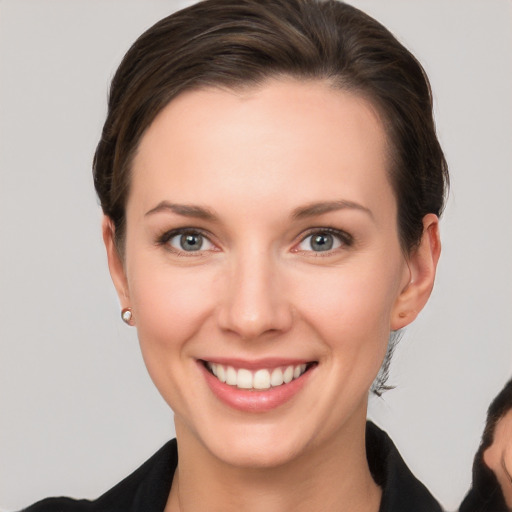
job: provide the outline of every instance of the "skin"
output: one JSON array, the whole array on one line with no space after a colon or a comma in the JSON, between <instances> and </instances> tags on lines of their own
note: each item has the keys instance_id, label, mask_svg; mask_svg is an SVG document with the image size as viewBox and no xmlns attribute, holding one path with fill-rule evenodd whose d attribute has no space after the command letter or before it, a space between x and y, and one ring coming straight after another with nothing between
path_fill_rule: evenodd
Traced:
<instances>
[{"instance_id":1,"label":"skin","mask_svg":"<svg viewBox=\"0 0 512 512\"><path fill-rule=\"evenodd\" d=\"M432 289L440 248L436 215L425 216L422 242L410 256L402 253L397 228L397 204L387 176L388 146L382 123L369 101L317 81L271 80L261 86L237 92L213 88L181 94L162 111L144 135L133 164L132 182L126 210L127 227L124 259L120 258L114 246L112 222L104 218L103 231L111 273L122 307L131 307L145 362L156 387L174 411L180 458L166 510L198 511L243 510L248 511L317 510L378 511L381 491L371 478L366 459L364 439L368 391L384 358L389 333L410 323L424 306ZM209 388L197 359L210 360L231 356L249 361L268 357L295 358L316 363L300 391L284 404L265 412L238 411L218 399ZM191 254L179 249L179 236L159 244L163 233L182 227L198 229L208 237L202 249ZM320 253L311 249L311 231L324 233L326 228L339 229L342 235L333 237L334 249ZM196 217L193 212L162 207L163 202L206 208L215 218ZM338 207L322 212L308 206L326 201Z\"/></svg>"},{"instance_id":2,"label":"skin","mask_svg":"<svg viewBox=\"0 0 512 512\"><path fill-rule=\"evenodd\" d=\"M485 464L494 472L502 490L508 509L512 511L512 446L511 442L512 436L512 410L511 410L499 420L495 428L493 442L485 452L483 456Z\"/></svg>"}]
</instances>

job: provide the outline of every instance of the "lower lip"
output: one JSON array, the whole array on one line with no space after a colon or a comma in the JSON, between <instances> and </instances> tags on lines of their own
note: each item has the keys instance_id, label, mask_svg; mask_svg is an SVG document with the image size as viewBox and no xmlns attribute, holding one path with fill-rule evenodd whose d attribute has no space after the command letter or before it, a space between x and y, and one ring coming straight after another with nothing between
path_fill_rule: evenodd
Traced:
<instances>
[{"instance_id":1,"label":"lower lip","mask_svg":"<svg viewBox=\"0 0 512 512\"><path fill-rule=\"evenodd\" d=\"M242 389L221 382L207 370L202 362L198 362L208 385L217 398L229 406L240 411L257 413L270 411L290 401L302 388L306 382L313 368L308 370L298 378L293 380L289 383L263 390L250 390Z\"/></svg>"}]
</instances>

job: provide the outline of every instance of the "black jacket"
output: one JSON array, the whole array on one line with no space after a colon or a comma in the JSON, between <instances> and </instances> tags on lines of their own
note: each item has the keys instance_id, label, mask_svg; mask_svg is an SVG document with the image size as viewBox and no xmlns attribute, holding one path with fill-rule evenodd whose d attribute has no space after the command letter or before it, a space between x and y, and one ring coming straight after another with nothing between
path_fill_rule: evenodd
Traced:
<instances>
[{"instance_id":1,"label":"black jacket","mask_svg":"<svg viewBox=\"0 0 512 512\"><path fill-rule=\"evenodd\" d=\"M137 470L95 501L81 500L74 500L67 498L48 498L24 510L26 512L163 512L170 490L172 480L178 461L176 440L171 440ZM442 509L425 487L411 474L389 436L369 421L367 425L366 441L368 461L373 478L383 489L382 499L379 512L441 512Z\"/></svg>"}]
</instances>

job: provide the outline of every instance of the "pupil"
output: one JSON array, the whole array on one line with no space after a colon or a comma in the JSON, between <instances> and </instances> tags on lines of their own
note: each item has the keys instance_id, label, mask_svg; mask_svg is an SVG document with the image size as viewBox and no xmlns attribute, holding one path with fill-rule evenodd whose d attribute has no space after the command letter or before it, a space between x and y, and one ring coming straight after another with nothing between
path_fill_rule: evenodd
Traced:
<instances>
[{"instance_id":1,"label":"pupil","mask_svg":"<svg viewBox=\"0 0 512 512\"><path fill-rule=\"evenodd\" d=\"M201 249L202 241L202 236L195 234L186 234L181 236L180 244L183 249L187 251L195 251Z\"/></svg>"},{"instance_id":2,"label":"pupil","mask_svg":"<svg viewBox=\"0 0 512 512\"><path fill-rule=\"evenodd\" d=\"M318 234L320 235L315 235L312 239L311 245L314 251L327 251L331 249L333 245L333 237L328 234Z\"/></svg>"}]
</instances>

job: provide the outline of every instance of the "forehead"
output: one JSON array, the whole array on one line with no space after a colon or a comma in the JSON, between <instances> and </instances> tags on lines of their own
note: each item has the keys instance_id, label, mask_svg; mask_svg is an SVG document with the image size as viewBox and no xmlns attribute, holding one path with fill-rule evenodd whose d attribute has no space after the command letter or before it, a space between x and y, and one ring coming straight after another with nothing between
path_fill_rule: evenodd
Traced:
<instances>
[{"instance_id":1,"label":"forehead","mask_svg":"<svg viewBox=\"0 0 512 512\"><path fill-rule=\"evenodd\" d=\"M393 196L387 177L388 153L387 138L378 114L371 103L358 95L337 89L324 82L300 82L290 79L269 81L260 86L236 90L209 88L182 93L163 109L142 138L134 162L130 198L137 196L147 203L165 199L164 194L179 195L180 202L203 203L216 191L234 200L238 197L248 201L273 200L280 191L280 204L314 201L345 198L361 202L368 201L370 195L382 195L383 191Z\"/></svg>"}]
</instances>

